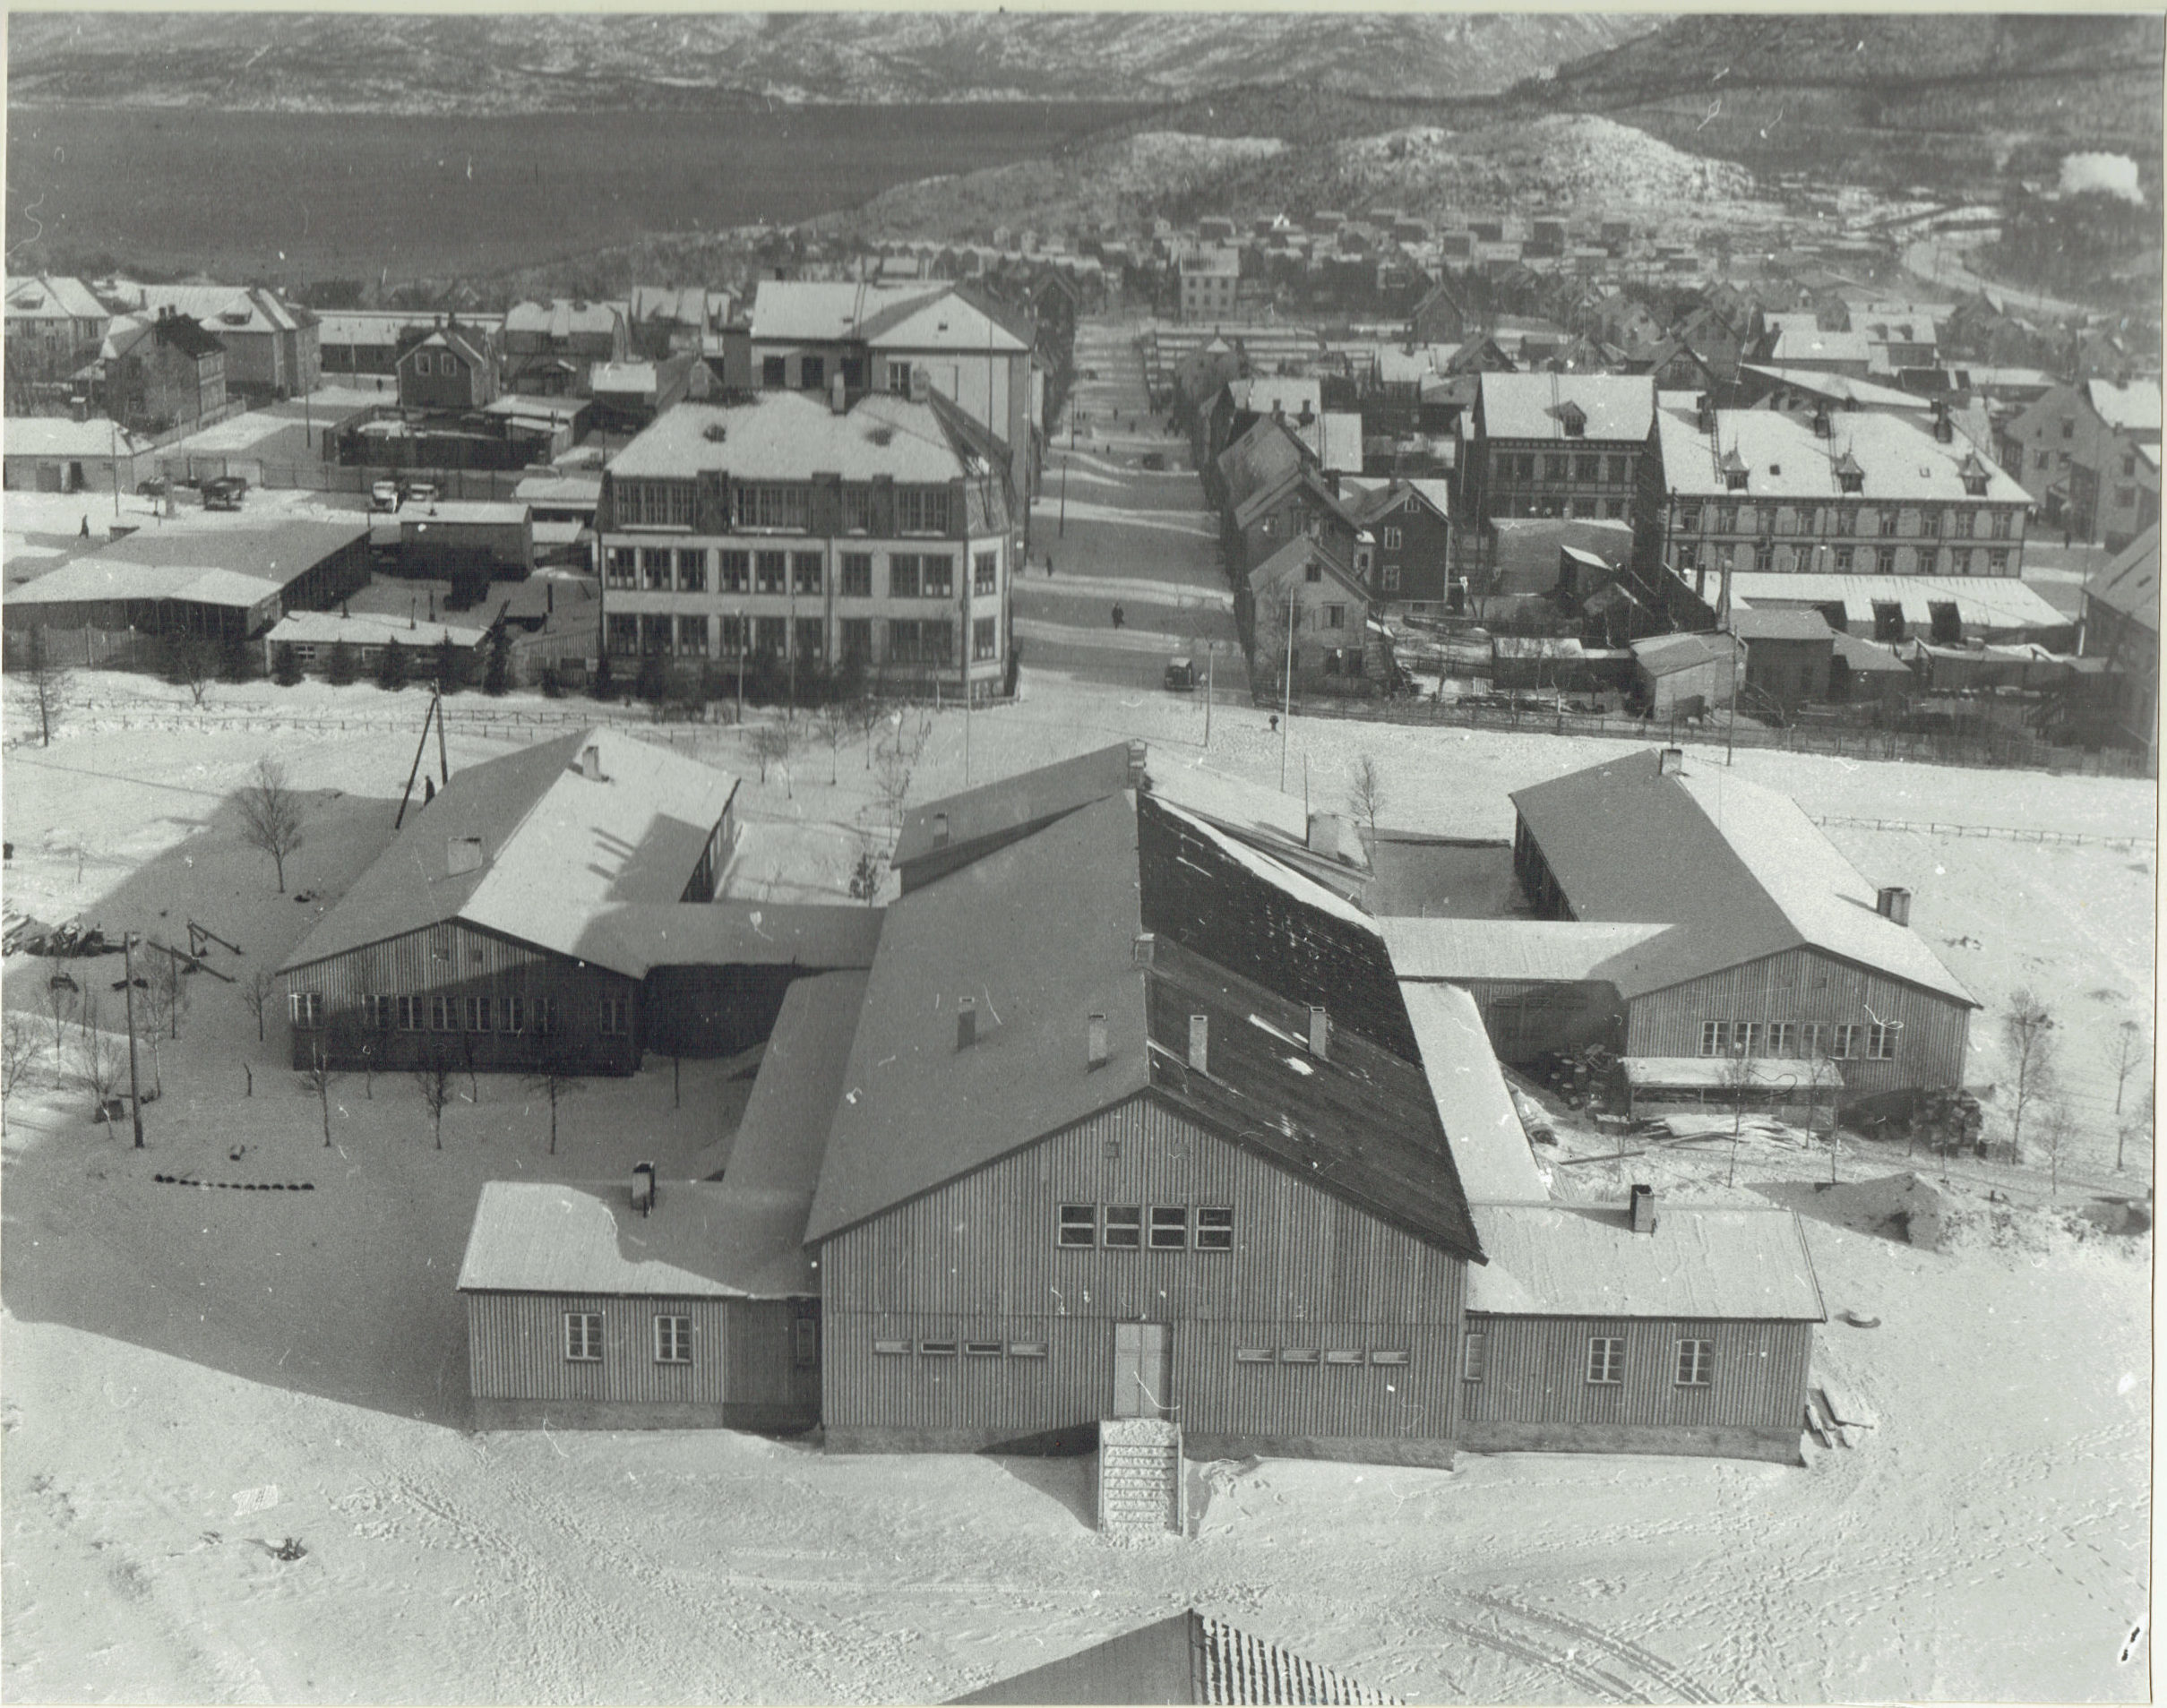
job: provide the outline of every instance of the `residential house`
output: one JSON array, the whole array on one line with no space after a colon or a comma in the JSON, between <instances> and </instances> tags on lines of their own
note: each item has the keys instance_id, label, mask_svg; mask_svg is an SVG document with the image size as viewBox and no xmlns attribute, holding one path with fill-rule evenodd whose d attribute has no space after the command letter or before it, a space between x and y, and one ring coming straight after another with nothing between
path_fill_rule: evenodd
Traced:
<instances>
[{"instance_id":1,"label":"residential house","mask_svg":"<svg viewBox=\"0 0 2167 1708\"><path fill-rule=\"evenodd\" d=\"M1820 370L1864 379L1872 369L1873 347L1864 331L1832 330L1822 325L1817 313L1810 312L1776 312L1762 315L1763 333L1750 347L1750 358L1763 365L1778 367Z\"/></svg>"},{"instance_id":2,"label":"residential house","mask_svg":"<svg viewBox=\"0 0 2167 1708\"><path fill-rule=\"evenodd\" d=\"M1418 300L1410 317L1409 336L1418 345L1460 344L1480 330L1458 288L1448 279L1440 279Z\"/></svg>"},{"instance_id":3,"label":"residential house","mask_svg":"<svg viewBox=\"0 0 2167 1708\"><path fill-rule=\"evenodd\" d=\"M1940 418L1930 431L1883 412L1819 409L1810 421L1767 409L1715 409L1704 402L1696 409L1660 408L1650 438L1635 557L1644 577L1667 568L1705 597L1707 575L1805 573L2014 578L2020 576L2028 501L2023 489Z\"/></svg>"},{"instance_id":4,"label":"residential house","mask_svg":"<svg viewBox=\"0 0 2167 1708\"><path fill-rule=\"evenodd\" d=\"M1389 673L1387 663L1370 632L1371 590L1350 562L1338 556L1319 539L1294 538L1250 570L1243 590L1243 605L1253 637L1251 674L1268 680L1282 680L1291 663L1295 688L1354 691L1381 682Z\"/></svg>"},{"instance_id":5,"label":"residential house","mask_svg":"<svg viewBox=\"0 0 2167 1708\"><path fill-rule=\"evenodd\" d=\"M513 305L504 316L502 339L503 389L508 392L550 398L591 396L591 375L595 365L624 362L631 355L631 336L623 309L614 303L558 298L546 303L526 301Z\"/></svg>"},{"instance_id":6,"label":"residential house","mask_svg":"<svg viewBox=\"0 0 2167 1708\"><path fill-rule=\"evenodd\" d=\"M1466 516L1478 526L1510 517L1625 518L1630 513L1655 410L1655 384L1647 376L1484 373L1466 429L1461 482Z\"/></svg>"},{"instance_id":7,"label":"residential house","mask_svg":"<svg viewBox=\"0 0 2167 1708\"><path fill-rule=\"evenodd\" d=\"M1430 605L1441 610L1450 599L1450 516L1448 484L1435 479L1342 479L1339 496L1356 528L1371 536L1373 543L1365 586L1372 600L1384 606Z\"/></svg>"},{"instance_id":8,"label":"residential house","mask_svg":"<svg viewBox=\"0 0 2167 1708\"><path fill-rule=\"evenodd\" d=\"M399 355L435 321L432 315L407 311L326 311L319 315L319 349L322 372L326 374L379 379L397 376Z\"/></svg>"},{"instance_id":9,"label":"residential house","mask_svg":"<svg viewBox=\"0 0 2167 1708\"><path fill-rule=\"evenodd\" d=\"M1315 451L1282 416L1260 419L1225 451L1215 466L1226 560L1237 578L1294 539L1307 537L1323 540L1342 561L1353 562L1358 530L1336 489L1335 479L1319 468Z\"/></svg>"},{"instance_id":10,"label":"residential house","mask_svg":"<svg viewBox=\"0 0 2167 1708\"><path fill-rule=\"evenodd\" d=\"M2109 517L2131 526L2128 537L2141 531L2141 492L2137 489L2136 453L2141 446L2161 444L2160 389L2156 381L2121 386L2101 381L2055 386L2002 425L1998 440L1999 459L2042 510L2042 524L2089 543L2100 541ZM2127 506L2099 506L2101 492L2128 497Z\"/></svg>"},{"instance_id":11,"label":"residential house","mask_svg":"<svg viewBox=\"0 0 2167 1708\"><path fill-rule=\"evenodd\" d=\"M709 393L709 371L694 353L684 351L656 360L598 365L592 372L591 386L595 428L605 433L638 432L682 399L703 400Z\"/></svg>"},{"instance_id":12,"label":"residential house","mask_svg":"<svg viewBox=\"0 0 2167 1708\"><path fill-rule=\"evenodd\" d=\"M1230 378L1196 419L1194 450L1199 468L1205 471L1208 485L1217 478L1216 461L1229 445L1250 431L1260 419L1277 417L1293 426L1298 437L1313 431L1323 410L1320 379L1312 376L1262 375Z\"/></svg>"},{"instance_id":13,"label":"residential house","mask_svg":"<svg viewBox=\"0 0 2167 1708\"><path fill-rule=\"evenodd\" d=\"M470 327L453 320L429 330L415 329L416 335L396 359L400 405L405 409L458 412L483 409L498 397L498 358L492 337L485 327Z\"/></svg>"},{"instance_id":14,"label":"residential house","mask_svg":"<svg viewBox=\"0 0 2167 1708\"><path fill-rule=\"evenodd\" d=\"M828 396L769 391L732 406L684 402L657 419L609 462L597 525L604 571L605 645L629 661L652 653L681 660L766 658L778 671L853 666L898 683L982 696L1002 691L1010 661L1010 583L1021 560L1017 519L996 442L936 392L915 398L878 391L847 400L838 374Z\"/></svg>"},{"instance_id":15,"label":"residential house","mask_svg":"<svg viewBox=\"0 0 2167 1708\"><path fill-rule=\"evenodd\" d=\"M2093 577L2085 587L2081 651L2087 657L2105 659L2108 671L2119 679L2113 699L2122 739L2138 742L2149 754L2157 749L2160 644L2159 529L2156 521Z\"/></svg>"},{"instance_id":16,"label":"residential house","mask_svg":"<svg viewBox=\"0 0 2167 1708\"><path fill-rule=\"evenodd\" d=\"M395 645L408 655L410 680L431 680L438 660L447 655L455 658L469 682L477 679L491 631L473 625L417 621L412 617L371 612L354 616L342 610L294 612L278 620L262 637L262 666L267 674L275 670L280 652L288 649L302 673L321 677L328 673L338 648L344 645L348 667L361 678L373 675L380 667L384 651Z\"/></svg>"},{"instance_id":17,"label":"residential house","mask_svg":"<svg viewBox=\"0 0 2167 1708\"><path fill-rule=\"evenodd\" d=\"M153 433L202 420L226 408L225 345L190 316L167 312L116 317L88 373L92 401L116 420Z\"/></svg>"},{"instance_id":18,"label":"residential house","mask_svg":"<svg viewBox=\"0 0 2167 1708\"><path fill-rule=\"evenodd\" d=\"M10 362L28 361L53 367L82 359L82 354L104 339L111 318L110 311L81 279L70 277L38 274L5 277L4 316L4 339Z\"/></svg>"},{"instance_id":19,"label":"residential house","mask_svg":"<svg viewBox=\"0 0 2167 1708\"><path fill-rule=\"evenodd\" d=\"M1215 323L1233 319L1237 305L1241 270L1239 250L1229 247L1212 247L1182 258L1179 269L1179 310L1182 322L1194 323Z\"/></svg>"},{"instance_id":20,"label":"residential house","mask_svg":"<svg viewBox=\"0 0 2167 1708\"><path fill-rule=\"evenodd\" d=\"M732 318L736 301L730 293L696 287L666 288L634 286L627 302L627 329L632 354L653 362L688 352L697 356L719 349L723 331Z\"/></svg>"},{"instance_id":21,"label":"residential house","mask_svg":"<svg viewBox=\"0 0 2167 1708\"><path fill-rule=\"evenodd\" d=\"M320 322L313 310L286 301L266 288L211 285L124 285L118 288L135 310L155 313L164 310L191 317L220 339L226 349L225 382L228 392L260 400L295 396L314 390L321 375Z\"/></svg>"},{"instance_id":22,"label":"residential house","mask_svg":"<svg viewBox=\"0 0 2167 1708\"><path fill-rule=\"evenodd\" d=\"M751 318L751 361L755 382L763 390L788 389L825 396L838 375L849 398L869 391L910 398L918 383L943 397L998 439L1007 454L1010 479L1022 506L1036 490L1043 441L1042 380L1033 357L1036 329L992 300L958 285L880 286L846 282L762 281L756 291Z\"/></svg>"}]
</instances>

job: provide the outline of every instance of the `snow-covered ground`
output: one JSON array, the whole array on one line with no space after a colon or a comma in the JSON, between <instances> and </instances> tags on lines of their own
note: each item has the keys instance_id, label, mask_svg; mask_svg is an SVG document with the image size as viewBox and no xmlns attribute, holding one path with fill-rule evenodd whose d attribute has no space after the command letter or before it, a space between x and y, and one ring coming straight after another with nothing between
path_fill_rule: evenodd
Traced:
<instances>
[{"instance_id":1,"label":"snow-covered ground","mask_svg":"<svg viewBox=\"0 0 2167 1708\"><path fill-rule=\"evenodd\" d=\"M439 1152L416 1089L395 1076L339 1080L324 1118L228 987L199 974L177 1039L162 1043L141 1154L66 1087L34 1086L9 1102L0 1266L0 1687L15 1700L937 1701L1193 1602L1411 1701L2137 1700L2147 1694L2147 1646L2126 1647L2147 1600L2150 1240L2105 1237L2046 1197L2043 1170L1999 1173L2015 1205L1992 1205L1978 1170L1950 1172L1965 1223L1946 1252L1914 1248L1817 1216L1810 1186L1828 1154L1777 1140L1744 1146L1733 1189L1722 1145L1632 1159L1667 1194L1796 1198L1828 1303L1882 1323L1824 1330L1821 1358L1879 1416L1858 1446L1814 1452L1806 1469L1692 1460L1470 1455L1453 1472L1286 1462L1195 1467L1191 1540L1117 1549L1091 1532L1086 1462L931 1456L826 1458L803 1446L726 1433L473 1436L465 1430L464 1325L450 1283L483 1180L614 1178L643 1155L680 1179L718 1167L750 1085L721 1064L656 1065L572 1098L552 1156L545 1112L520 1083L486 1077L446 1112ZM207 708L156 682L91 673L53 747L10 745L4 800L9 905L177 940L193 917L243 946L231 973L275 962L387 841L425 697L329 686L214 688ZM1918 928L1991 1006L2021 977L2063 1015L2068 1049L2151 1008L2151 851L1834 828L1869 876L1912 883ZM972 784L1136 734L1162 768L1197 760L1269 785L1281 752L1260 710L1201 705L1027 673L1020 706L934 718L914 771L914 800L960 786ZM1461 834L1509 835L1507 791L1631 749L1616 742L1294 720L1287 786L1337 807L1356 755L1378 759L1389 822ZM1794 792L1809 812L2151 837L2154 791L2138 782L1854 763L1753 751L1738 773ZM739 731L676 725L656 732L745 776L743 892L805 897L838 888L879 813L863 746L806 746L764 786ZM312 833L279 896L267 863L236 842L227 797L265 752L315 795ZM566 726L588 703L459 696L449 722L454 768ZM49 964L12 957L0 991L10 1009L38 1009ZM1902 1151L1847 1141L1836 1165L1854 1181L1903 1168ZM157 1175L315 1188L269 1194L159 1184ZM1622 1166L1560 1169L1579 1193L1616 1190ZM92 989L120 976L104 959L76 966ZM1974 1029L1992 1078L1992 1008ZM2111 1173L2095 1142L2082 1172Z\"/></svg>"}]
</instances>

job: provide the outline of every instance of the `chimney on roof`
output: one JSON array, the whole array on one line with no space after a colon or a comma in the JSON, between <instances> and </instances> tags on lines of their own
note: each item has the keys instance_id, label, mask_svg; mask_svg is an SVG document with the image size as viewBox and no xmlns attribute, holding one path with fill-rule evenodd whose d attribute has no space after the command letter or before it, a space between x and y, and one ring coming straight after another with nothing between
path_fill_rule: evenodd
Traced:
<instances>
[{"instance_id":1,"label":"chimney on roof","mask_svg":"<svg viewBox=\"0 0 2167 1708\"><path fill-rule=\"evenodd\" d=\"M1298 420L1303 425L1311 425L1314 418L1315 411L1308 399L1304 399L1302 404Z\"/></svg>"},{"instance_id":2,"label":"chimney on roof","mask_svg":"<svg viewBox=\"0 0 2167 1708\"><path fill-rule=\"evenodd\" d=\"M1911 904L1911 893L1907 888L1900 887L1886 887L1879 889L1877 896L1877 912L1901 926L1908 926Z\"/></svg>"},{"instance_id":3,"label":"chimney on roof","mask_svg":"<svg viewBox=\"0 0 2167 1708\"><path fill-rule=\"evenodd\" d=\"M977 1041L977 1013L975 998L967 995L959 998L957 1011L957 1047L959 1051L969 1048Z\"/></svg>"},{"instance_id":4,"label":"chimney on roof","mask_svg":"<svg viewBox=\"0 0 2167 1708\"><path fill-rule=\"evenodd\" d=\"M1652 1185L1637 1183L1630 1187L1629 1204L1629 1216L1630 1230L1634 1234L1653 1234L1655 1226L1655 1195Z\"/></svg>"},{"instance_id":5,"label":"chimney on roof","mask_svg":"<svg viewBox=\"0 0 2167 1708\"><path fill-rule=\"evenodd\" d=\"M1658 751L1658 777L1678 776L1682 774L1683 750L1680 747L1665 747Z\"/></svg>"},{"instance_id":6,"label":"chimney on roof","mask_svg":"<svg viewBox=\"0 0 2167 1708\"><path fill-rule=\"evenodd\" d=\"M579 762L580 774L587 779L599 782L604 780L599 755L598 746L589 744L581 751Z\"/></svg>"},{"instance_id":7,"label":"chimney on roof","mask_svg":"<svg viewBox=\"0 0 2167 1708\"><path fill-rule=\"evenodd\" d=\"M554 614L554 579L546 582L546 614Z\"/></svg>"},{"instance_id":8,"label":"chimney on roof","mask_svg":"<svg viewBox=\"0 0 2167 1708\"><path fill-rule=\"evenodd\" d=\"M1139 968L1148 969L1154 966L1156 957L1156 933L1149 931L1139 931L1132 942L1132 964Z\"/></svg>"},{"instance_id":9,"label":"chimney on roof","mask_svg":"<svg viewBox=\"0 0 2167 1708\"><path fill-rule=\"evenodd\" d=\"M1309 1053L1320 1060L1329 1060L1329 1022L1328 1009L1322 1005L1312 1004L1308 1006L1308 1022L1307 1043Z\"/></svg>"},{"instance_id":10,"label":"chimney on roof","mask_svg":"<svg viewBox=\"0 0 2167 1708\"><path fill-rule=\"evenodd\" d=\"M87 423L89 419L89 401L86 396L75 396L70 399L71 417L73 421L79 424Z\"/></svg>"},{"instance_id":11,"label":"chimney on roof","mask_svg":"<svg viewBox=\"0 0 2167 1708\"><path fill-rule=\"evenodd\" d=\"M933 814L933 839L935 846L945 846L950 839L950 824L949 816L944 811Z\"/></svg>"},{"instance_id":12,"label":"chimney on roof","mask_svg":"<svg viewBox=\"0 0 2167 1708\"><path fill-rule=\"evenodd\" d=\"M1953 442L1954 428L1947 399L1938 399L1934 401L1933 434L1938 442L1946 444Z\"/></svg>"},{"instance_id":13,"label":"chimney on roof","mask_svg":"<svg viewBox=\"0 0 2167 1708\"><path fill-rule=\"evenodd\" d=\"M650 1213L657 1202L656 1165L649 1160L634 1163L632 1172L631 1206L644 1217Z\"/></svg>"},{"instance_id":14,"label":"chimney on roof","mask_svg":"<svg viewBox=\"0 0 2167 1708\"><path fill-rule=\"evenodd\" d=\"M1095 1069L1105 1065L1109 1058L1106 1017L1103 1012L1093 1012L1088 1015L1087 1040L1088 1047L1087 1069Z\"/></svg>"},{"instance_id":15,"label":"chimney on roof","mask_svg":"<svg viewBox=\"0 0 2167 1708\"><path fill-rule=\"evenodd\" d=\"M1812 417L1811 428L1816 436L1826 439L1831 437L1833 432L1831 416L1826 400L1817 403Z\"/></svg>"},{"instance_id":16,"label":"chimney on roof","mask_svg":"<svg viewBox=\"0 0 2167 1708\"><path fill-rule=\"evenodd\" d=\"M830 388L830 400L831 412L838 416L847 414L848 407L847 389L843 374L838 371L831 379Z\"/></svg>"},{"instance_id":17,"label":"chimney on roof","mask_svg":"<svg viewBox=\"0 0 2167 1708\"><path fill-rule=\"evenodd\" d=\"M1128 743L1127 762L1128 787L1139 788L1145 781L1148 745L1141 740L1132 740Z\"/></svg>"},{"instance_id":18,"label":"chimney on roof","mask_svg":"<svg viewBox=\"0 0 2167 1708\"><path fill-rule=\"evenodd\" d=\"M1699 432L1712 433L1716 431L1716 409L1711 394L1704 392L1698 395L1696 401L1696 407Z\"/></svg>"},{"instance_id":19,"label":"chimney on roof","mask_svg":"<svg viewBox=\"0 0 2167 1708\"><path fill-rule=\"evenodd\" d=\"M1200 1072L1208 1072L1208 1016L1205 1014L1193 1014L1189 1017L1187 1066Z\"/></svg>"}]
</instances>

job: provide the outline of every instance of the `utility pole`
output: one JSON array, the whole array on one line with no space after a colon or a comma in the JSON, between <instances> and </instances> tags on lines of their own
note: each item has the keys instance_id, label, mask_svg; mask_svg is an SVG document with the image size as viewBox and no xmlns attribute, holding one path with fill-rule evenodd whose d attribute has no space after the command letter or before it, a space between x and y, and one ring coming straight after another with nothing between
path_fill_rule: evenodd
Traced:
<instances>
[{"instance_id":1,"label":"utility pole","mask_svg":"<svg viewBox=\"0 0 2167 1708\"><path fill-rule=\"evenodd\" d=\"M1283 708L1281 719L1282 745L1279 782L1280 792L1285 793L1287 752L1288 727L1291 721L1291 687L1294 654L1295 591L1290 585L1288 598L1287 644L1285 674L1283 680Z\"/></svg>"},{"instance_id":2,"label":"utility pole","mask_svg":"<svg viewBox=\"0 0 2167 1708\"><path fill-rule=\"evenodd\" d=\"M133 988L132 953L133 933L124 931L124 968L130 1080L130 1100L134 1149L145 1149L138 1087L136 1038L133 1025Z\"/></svg>"},{"instance_id":3,"label":"utility pole","mask_svg":"<svg viewBox=\"0 0 2167 1708\"><path fill-rule=\"evenodd\" d=\"M1216 641L1208 642L1207 665L1207 700L1204 737L1204 747L1208 751L1210 737L1214 690L1213 686L1216 663Z\"/></svg>"}]
</instances>

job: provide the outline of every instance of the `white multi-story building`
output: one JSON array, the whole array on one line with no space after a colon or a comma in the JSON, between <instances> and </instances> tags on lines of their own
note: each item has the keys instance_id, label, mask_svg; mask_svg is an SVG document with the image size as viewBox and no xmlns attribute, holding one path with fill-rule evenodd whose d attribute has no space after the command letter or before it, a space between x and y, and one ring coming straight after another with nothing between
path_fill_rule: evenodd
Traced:
<instances>
[{"instance_id":1,"label":"white multi-story building","mask_svg":"<svg viewBox=\"0 0 2167 1708\"><path fill-rule=\"evenodd\" d=\"M870 393L847 402L838 378L827 394L768 391L733 406L684 403L662 415L609 463L597 519L603 568L603 643L614 660L630 663L654 654L682 661L766 657L778 665L816 670L855 664L871 679L929 692L936 683L980 697L1000 691L1010 652L1010 583L1020 554L1002 446L942 397Z\"/></svg>"}]
</instances>

